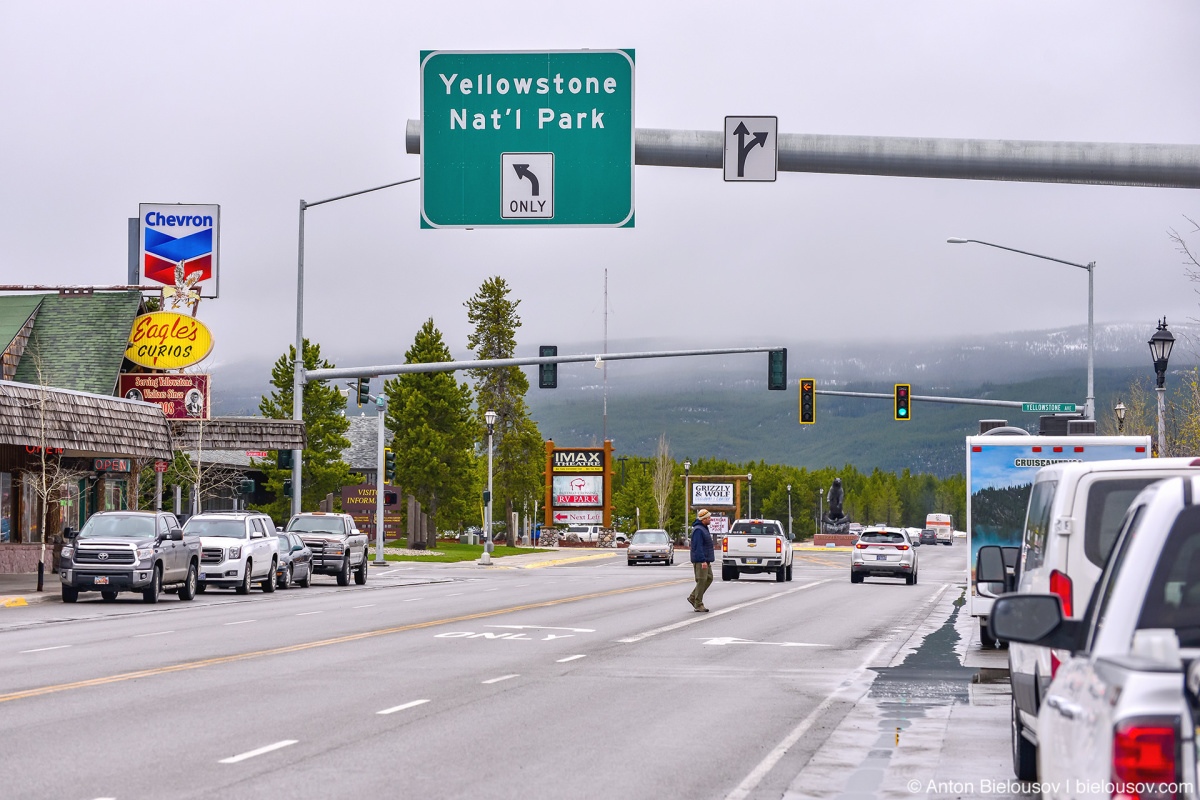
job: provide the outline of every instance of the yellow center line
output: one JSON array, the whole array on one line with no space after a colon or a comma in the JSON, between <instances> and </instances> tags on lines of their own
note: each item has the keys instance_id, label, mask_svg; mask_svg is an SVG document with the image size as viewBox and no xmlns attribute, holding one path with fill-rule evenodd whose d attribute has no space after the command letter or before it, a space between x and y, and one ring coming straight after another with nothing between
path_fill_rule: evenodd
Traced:
<instances>
[{"instance_id":1,"label":"yellow center line","mask_svg":"<svg viewBox=\"0 0 1200 800\"><path fill-rule=\"evenodd\" d=\"M80 681L51 685L0 695L0 703L70 690L114 683L264 657L292 653L314 648L356 641L391 634L543 607L690 582L690 578L612 590L494 610L472 614L375 630L328 639L177 664Z\"/></svg>"}]
</instances>

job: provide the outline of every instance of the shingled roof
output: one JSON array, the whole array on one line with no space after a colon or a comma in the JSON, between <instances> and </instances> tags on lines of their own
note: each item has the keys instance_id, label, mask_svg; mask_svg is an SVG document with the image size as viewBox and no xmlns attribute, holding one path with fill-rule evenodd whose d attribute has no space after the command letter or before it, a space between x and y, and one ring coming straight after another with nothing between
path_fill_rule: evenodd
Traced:
<instances>
[{"instance_id":1,"label":"shingled roof","mask_svg":"<svg viewBox=\"0 0 1200 800\"><path fill-rule=\"evenodd\" d=\"M109 395L114 394L133 324L141 303L140 292L131 291L74 295L36 295L41 301L27 346L13 377L16 381L84 392ZM37 360L42 363L42 380L38 378Z\"/></svg>"},{"instance_id":2,"label":"shingled roof","mask_svg":"<svg viewBox=\"0 0 1200 800\"><path fill-rule=\"evenodd\" d=\"M305 424L301 421L283 420L258 417L215 417L201 422L193 420L172 420L171 425L177 447L188 450L281 450L304 449L306 442Z\"/></svg>"},{"instance_id":3,"label":"shingled roof","mask_svg":"<svg viewBox=\"0 0 1200 800\"><path fill-rule=\"evenodd\" d=\"M65 449L68 454L100 454L124 457L169 459L173 456L171 434L160 405L109 396L56 389L0 380L0 445L55 448ZM45 412L45 433L43 441L42 430L43 408Z\"/></svg>"},{"instance_id":4,"label":"shingled roof","mask_svg":"<svg viewBox=\"0 0 1200 800\"><path fill-rule=\"evenodd\" d=\"M12 380L30 335L37 310L42 300L42 295L9 295L0 297L0 361L0 379Z\"/></svg>"}]
</instances>

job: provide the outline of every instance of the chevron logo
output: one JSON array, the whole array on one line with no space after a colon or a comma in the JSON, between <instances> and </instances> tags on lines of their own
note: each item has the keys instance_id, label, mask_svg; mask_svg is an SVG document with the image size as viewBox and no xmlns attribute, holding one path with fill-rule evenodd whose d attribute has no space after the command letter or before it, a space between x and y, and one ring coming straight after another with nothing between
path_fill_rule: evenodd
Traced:
<instances>
[{"instance_id":1,"label":"chevron logo","mask_svg":"<svg viewBox=\"0 0 1200 800\"><path fill-rule=\"evenodd\" d=\"M176 265L182 262L185 279L198 272L201 280L211 279L213 240L212 228L176 238L147 226L144 239L144 268L147 279L174 286L176 282Z\"/></svg>"}]
</instances>

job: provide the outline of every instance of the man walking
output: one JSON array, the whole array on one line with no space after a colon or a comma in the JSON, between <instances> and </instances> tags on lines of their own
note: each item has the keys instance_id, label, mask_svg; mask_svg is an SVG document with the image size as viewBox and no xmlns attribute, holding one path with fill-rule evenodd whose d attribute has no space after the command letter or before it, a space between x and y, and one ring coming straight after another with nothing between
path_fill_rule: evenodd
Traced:
<instances>
[{"instance_id":1,"label":"man walking","mask_svg":"<svg viewBox=\"0 0 1200 800\"><path fill-rule=\"evenodd\" d=\"M712 563L714 559L714 551L712 537L708 527L710 512L706 509L701 509L698 513L691 534L691 560L694 570L696 585L687 600L697 612L709 612L703 603L703 597L706 590L712 582Z\"/></svg>"}]
</instances>

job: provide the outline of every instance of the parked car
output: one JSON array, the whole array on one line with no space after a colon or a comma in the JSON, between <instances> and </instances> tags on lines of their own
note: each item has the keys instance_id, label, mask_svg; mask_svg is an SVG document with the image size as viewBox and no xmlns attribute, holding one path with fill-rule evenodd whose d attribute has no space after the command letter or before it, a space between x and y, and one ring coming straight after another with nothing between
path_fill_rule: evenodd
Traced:
<instances>
[{"instance_id":1,"label":"parked car","mask_svg":"<svg viewBox=\"0 0 1200 800\"><path fill-rule=\"evenodd\" d=\"M919 542L921 545L932 544L936 544L938 543L935 530L930 529L922 529L919 534Z\"/></svg>"},{"instance_id":2,"label":"parked car","mask_svg":"<svg viewBox=\"0 0 1200 800\"><path fill-rule=\"evenodd\" d=\"M280 557L278 540L275 535L275 526L270 517L259 512L205 512L190 517L184 527L185 534L198 536L202 544L201 569L199 591L206 591L209 587L234 588L238 594L248 594L254 583L258 583L264 593L273 593L276 587L276 573Z\"/></svg>"},{"instance_id":3,"label":"parked car","mask_svg":"<svg viewBox=\"0 0 1200 800\"><path fill-rule=\"evenodd\" d=\"M1039 469L1030 492L1020 554L1014 576L1017 592L1029 594L1055 594L1061 598L1065 619L1081 619L1115 541L1124 515L1135 497L1150 484L1168 477L1200 474L1200 461L1188 458L1061 463ZM1014 774L1021 780L1035 781L1038 737L1037 722L1041 703L1056 672L1070 653L1013 641L1008 650L1012 695L1012 753Z\"/></svg>"},{"instance_id":4,"label":"parked car","mask_svg":"<svg viewBox=\"0 0 1200 800\"><path fill-rule=\"evenodd\" d=\"M352 573L356 584L363 585L367 580L368 558L368 539L356 527L351 515L320 512L305 512L292 517L287 526L287 532L297 533L306 545L312 550L313 573L336 575L338 586L349 586Z\"/></svg>"},{"instance_id":5,"label":"parked car","mask_svg":"<svg viewBox=\"0 0 1200 800\"><path fill-rule=\"evenodd\" d=\"M63 533L66 540L61 552L60 577L62 602L75 603L81 591L99 591L105 601L115 600L119 592L140 592L145 603L156 603L163 589L176 589L181 600L191 601L197 592L201 545L199 539L183 532L175 516L164 512L114 511L94 513L77 534L68 529Z\"/></svg>"},{"instance_id":6,"label":"parked car","mask_svg":"<svg viewBox=\"0 0 1200 800\"><path fill-rule=\"evenodd\" d=\"M851 570L850 579L852 583L861 583L867 577L903 578L908 585L916 585L918 578L918 561L916 552L907 532L903 529L878 526L864 529L851 553Z\"/></svg>"},{"instance_id":7,"label":"parked car","mask_svg":"<svg viewBox=\"0 0 1200 800\"><path fill-rule=\"evenodd\" d=\"M772 573L778 582L791 581L794 556L791 537L779 520L761 519L741 519L734 522L729 532L720 536L714 536L714 544L720 549L721 559L722 581L736 580L743 574Z\"/></svg>"},{"instance_id":8,"label":"parked car","mask_svg":"<svg viewBox=\"0 0 1200 800\"><path fill-rule=\"evenodd\" d=\"M563 535L564 539L574 533L581 542L597 542L603 526L599 525L569 525Z\"/></svg>"},{"instance_id":9,"label":"parked car","mask_svg":"<svg viewBox=\"0 0 1200 800\"><path fill-rule=\"evenodd\" d=\"M279 542L280 560L277 569L278 588L289 589L296 583L305 588L310 586L313 570L312 551L303 541L298 534L279 531L276 535Z\"/></svg>"},{"instance_id":10,"label":"parked car","mask_svg":"<svg viewBox=\"0 0 1200 800\"><path fill-rule=\"evenodd\" d=\"M993 607L989 623L996 638L1069 652L1046 691L1037 719L1040 746L1037 751L1038 777L1046 797L1059 798L1090 796L1196 799L1197 773L1196 729L1200 647L1200 479L1176 477L1159 482L1139 493L1129 508L1086 611L1078 620L1067 617L1060 594L1026 593L1001 595ZM1000 558L980 559L981 575L995 579Z\"/></svg>"},{"instance_id":11,"label":"parked car","mask_svg":"<svg viewBox=\"0 0 1200 800\"><path fill-rule=\"evenodd\" d=\"M634 533L627 550L627 562L630 567L638 563L651 563L659 561L666 565L674 564L674 546L666 530L658 529L642 529Z\"/></svg>"}]
</instances>

